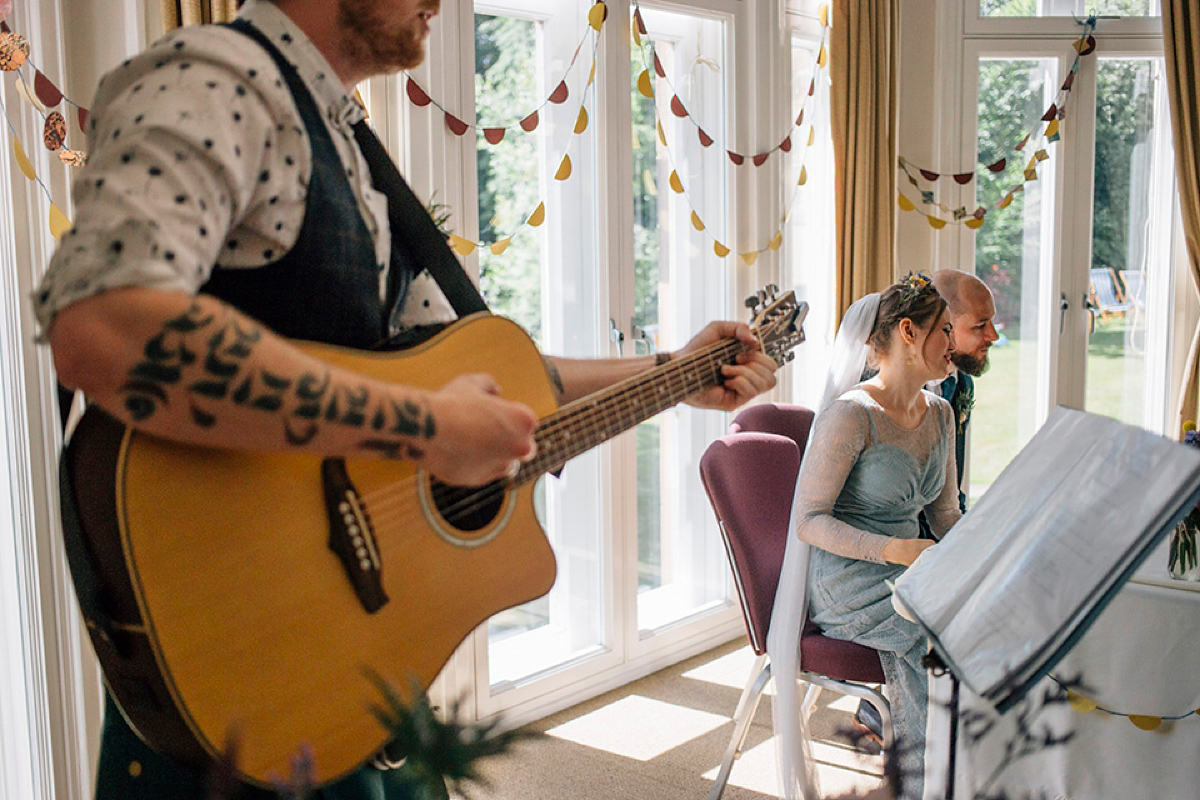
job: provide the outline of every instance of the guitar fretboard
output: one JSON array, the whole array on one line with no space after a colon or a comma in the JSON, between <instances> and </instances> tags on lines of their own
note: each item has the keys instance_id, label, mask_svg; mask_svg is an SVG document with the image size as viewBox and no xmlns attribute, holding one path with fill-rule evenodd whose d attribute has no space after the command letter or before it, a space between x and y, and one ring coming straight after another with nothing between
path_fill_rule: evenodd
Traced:
<instances>
[{"instance_id":1,"label":"guitar fretboard","mask_svg":"<svg viewBox=\"0 0 1200 800\"><path fill-rule=\"evenodd\" d=\"M542 420L534 434L538 449L536 456L522 467L512 482L518 486L535 480L543 474L557 470L571 459L675 405L689 396L719 384L721 380L721 366L732 362L738 354L748 349L748 345L736 339L726 339L690 355L674 359L661 367L641 373L604 390L566 405Z\"/></svg>"}]
</instances>

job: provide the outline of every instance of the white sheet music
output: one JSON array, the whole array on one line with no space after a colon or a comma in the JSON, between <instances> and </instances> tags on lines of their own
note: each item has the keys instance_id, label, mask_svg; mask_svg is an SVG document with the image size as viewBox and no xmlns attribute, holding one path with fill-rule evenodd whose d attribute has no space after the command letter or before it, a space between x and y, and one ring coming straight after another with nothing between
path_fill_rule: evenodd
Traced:
<instances>
[{"instance_id":1,"label":"white sheet music","mask_svg":"<svg viewBox=\"0 0 1200 800\"><path fill-rule=\"evenodd\" d=\"M947 666L973 691L1001 707L1017 701L1029 682L1041 676L1090 623L1116 587L1183 512L1200 488L1200 451L1115 420L1059 407L985 494L935 548L931 548L897 582L896 595L928 633Z\"/></svg>"}]
</instances>

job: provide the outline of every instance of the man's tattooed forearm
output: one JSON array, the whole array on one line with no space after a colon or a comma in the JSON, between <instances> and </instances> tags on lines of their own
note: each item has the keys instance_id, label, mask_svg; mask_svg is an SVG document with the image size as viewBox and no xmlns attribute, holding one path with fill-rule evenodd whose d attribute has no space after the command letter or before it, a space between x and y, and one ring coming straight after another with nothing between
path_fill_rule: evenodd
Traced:
<instances>
[{"instance_id":1,"label":"man's tattooed forearm","mask_svg":"<svg viewBox=\"0 0 1200 800\"><path fill-rule=\"evenodd\" d=\"M367 387L334 385L328 369L291 378L247 365L256 345L262 340L262 329L234 315L218 315L194 303L183 314L164 323L163 330L146 342L141 360L133 367L121 388L125 408L135 422L145 421L169 403L173 392L184 387L192 421L202 429L217 425L219 403L226 402L281 416L286 442L299 447L315 439L323 423L370 430L372 435L360 442L360 448L396 458L421 458L422 450L394 437L431 439L436 430L433 415L412 401L399 402L389 397L373 397Z\"/></svg>"},{"instance_id":2,"label":"man's tattooed forearm","mask_svg":"<svg viewBox=\"0 0 1200 800\"><path fill-rule=\"evenodd\" d=\"M550 379L560 401L566 395L565 387L560 372L557 367L550 358L544 356L543 360L545 369L547 374Z\"/></svg>"}]
</instances>

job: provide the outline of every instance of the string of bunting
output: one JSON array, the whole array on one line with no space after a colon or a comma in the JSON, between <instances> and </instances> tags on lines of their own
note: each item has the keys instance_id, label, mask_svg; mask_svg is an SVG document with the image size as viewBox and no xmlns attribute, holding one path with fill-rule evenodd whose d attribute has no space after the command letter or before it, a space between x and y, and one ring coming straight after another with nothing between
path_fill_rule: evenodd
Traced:
<instances>
[{"instance_id":1,"label":"string of bunting","mask_svg":"<svg viewBox=\"0 0 1200 800\"><path fill-rule=\"evenodd\" d=\"M690 113L674 88L651 42L652 63L655 76L665 82L671 94L670 110L676 117L688 119L695 127L701 145L706 148L714 145L714 140ZM749 155L723 148L731 162L737 166L748 163L761 167L772 154L779 152L788 153L793 145L792 137L795 130L803 124L804 110L803 106L786 135L773 147L765 151ZM828 63L827 43L829 6L824 3L819 10L819 19L822 30L822 37L817 57L817 68L824 68ZM644 64L645 60L645 46L642 39L647 33L639 5L635 3L632 18L632 35L635 44L642 48ZM647 66L639 75L637 82L639 91L647 98L655 98L654 80L649 72L651 67ZM816 69L807 91L807 97L814 96L816 85Z\"/></svg>"},{"instance_id":2,"label":"string of bunting","mask_svg":"<svg viewBox=\"0 0 1200 800\"><path fill-rule=\"evenodd\" d=\"M1050 679L1066 691L1069 705L1075 711L1082 714L1088 714L1098 711L1113 716L1126 718L1136 727L1145 731L1153 731L1158 729L1164 721L1177 721L1190 717L1200 715L1200 709L1195 709L1182 714L1162 716L1125 713L1106 708L1076 691L1069 688L1051 674Z\"/></svg>"},{"instance_id":3,"label":"string of bunting","mask_svg":"<svg viewBox=\"0 0 1200 800\"><path fill-rule=\"evenodd\" d=\"M935 188L923 188L918 176L930 185L948 177L960 185L967 185L976 179L976 171L944 173L919 166L902 156L898 160L898 167L921 196L920 203L950 217L949 219L921 208L899 188L897 194L897 202L902 211L921 213L933 229L940 230L950 222L960 223L971 229L978 229L984 224L989 211L1003 209L1010 205L1015 195L1025 190L1026 185L1038 179L1038 165L1051 157L1046 146L1061 140L1062 121L1066 118L1066 105L1082 59L1096 50L1096 40L1093 34L1097 17L1093 15L1079 22L1085 26L1084 33L1072 44L1076 53L1072 66L1057 95L1033 129L1011 148L1010 154L981 167L980 172L1002 173L1007 167L1009 160L1026 152L1031 140L1040 144L1030 156L1023 173L1023 181L1011 187L989 208L980 205L971 213L963 205L953 210L937 201Z\"/></svg>"},{"instance_id":4,"label":"string of bunting","mask_svg":"<svg viewBox=\"0 0 1200 800\"><path fill-rule=\"evenodd\" d=\"M566 181L574 172L569 152L573 139L586 131L589 125L587 102L595 79L599 34L607 17L607 8L603 2L597 2L588 14L589 26L595 31L592 46L592 62L587 82L580 98L580 106L572 132L572 140L568 142L554 176L555 181ZM493 255L501 255L507 250L513 238L525 227L540 227L546 220L546 204L544 198L517 228L490 244L476 241L451 232L448 240L451 248L461 255L469 256L478 248L487 247ZM494 128L482 128L485 140L494 145L502 140L506 127ZM566 76L547 102L564 103L568 96ZM517 124L528 133L537 128L538 109L526 116ZM588 36L593 36L592 31L586 31L567 71L568 77ZM465 134L467 129L479 127L466 124L461 133L450 122L451 115L447 114L447 125L453 133L460 136ZM531 117L533 121L527 127L526 123ZM433 104L444 112L440 105Z\"/></svg>"},{"instance_id":5,"label":"string of bunting","mask_svg":"<svg viewBox=\"0 0 1200 800\"><path fill-rule=\"evenodd\" d=\"M477 123L466 122L452 113L443 105L434 99L409 75L406 80L406 92L410 101L417 107L432 105L444 114L447 128L457 136L465 136L468 131L482 129L485 140L492 145L497 145L502 141L507 131L516 128L529 132L536 130L540 122L540 112L549 104L562 105L569 97L568 80L577 62L584 45L591 34L591 30L585 30L584 34L576 48L562 79L557 83L556 87L540 105L529 113L521 115L519 121L501 125L481 126ZM604 2L596 2L588 13L589 25L598 35L607 16L607 8ZM596 65L595 51L593 46L593 57L588 87L594 82Z\"/></svg>"},{"instance_id":6,"label":"string of bunting","mask_svg":"<svg viewBox=\"0 0 1200 800\"><path fill-rule=\"evenodd\" d=\"M701 146L708 148L716 142L694 118L681 100L655 51L653 43L649 45L654 72L657 78L651 78L646 56L647 47L643 42L646 30L639 6L635 6L632 22L633 39L641 51L644 68L637 81L639 93L657 102L664 94L655 90L655 80L662 80L670 92L670 110L676 117L688 119L696 128ZM773 153L791 151L796 130L802 126L808 99L814 96L819 71L825 68L828 62L826 43L828 32L828 5L822 5L818 14L823 31L812 78L800 111L783 139L772 149L748 156L739 153L728 148L723 148L733 164L739 166L748 162L757 167L765 163ZM807 169L802 158L799 177L778 227L763 246L737 253L739 260L747 266L753 266L760 254L769 250L777 250L782 246L784 229L793 212L800 187L807 183ZM675 160L661 121L657 125L658 139L666 150L672 169L667 183L672 191L684 197L691 212L691 222L695 231L704 232L707 227L691 200L675 166ZM715 237L711 237L713 251L720 259L729 256L733 250ZM816 142L815 127L809 122L808 134L804 139L806 149Z\"/></svg>"},{"instance_id":7,"label":"string of bunting","mask_svg":"<svg viewBox=\"0 0 1200 800\"><path fill-rule=\"evenodd\" d=\"M16 73L18 94L43 118L42 142L46 149L57 154L61 162L70 167L82 166L87 160L84 152L67 147L67 123L63 113L53 109L61 103L73 108L78 126L83 132L89 111L70 100L30 59L30 47L27 40L8 26L7 19L12 9L12 0L0 0L0 71ZM39 186L49 203L48 224L51 233L56 239L71 228L70 221L54 201L46 184L38 175L22 144L4 103L0 99L0 108L12 139L13 157L21 173ZM34 70L32 90L25 75L26 65Z\"/></svg>"}]
</instances>

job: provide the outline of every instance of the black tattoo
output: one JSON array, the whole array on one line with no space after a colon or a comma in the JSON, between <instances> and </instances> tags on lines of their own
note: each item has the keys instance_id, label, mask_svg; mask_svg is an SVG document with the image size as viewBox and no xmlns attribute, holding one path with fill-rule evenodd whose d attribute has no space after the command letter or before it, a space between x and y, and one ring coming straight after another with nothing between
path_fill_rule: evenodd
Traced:
<instances>
[{"instance_id":1,"label":"black tattoo","mask_svg":"<svg viewBox=\"0 0 1200 800\"><path fill-rule=\"evenodd\" d=\"M394 458L420 459L424 452L407 441L389 437L432 438L437 427L430 411L411 401L399 402L389 397L374 397L366 386L335 385L328 370L304 374L294 379L246 365L264 333L258 326L234 315L213 313L195 302L181 315L166 322L161 331L145 343L141 360L133 366L121 388L125 408L135 422L145 421L171 402L171 391L184 387L192 421L200 428L211 428L218 424L219 403L225 402L281 416L286 442L300 447L314 440L324 423L353 428L370 429L378 435L360 441L359 448Z\"/></svg>"},{"instance_id":2,"label":"black tattoo","mask_svg":"<svg viewBox=\"0 0 1200 800\"><path fill-rule=\"evenodd\" d=\"M543 360L546 372L551 381L560 401L566 395L565 387L558 369L550 358L544 356Z\"/></svg>"}]
</instances>

